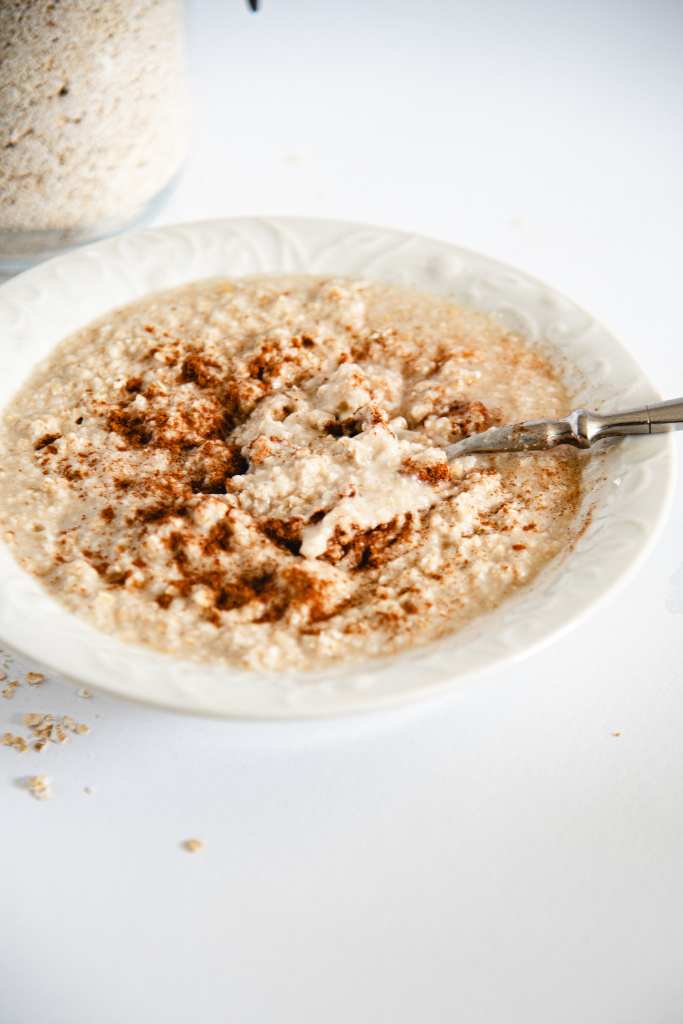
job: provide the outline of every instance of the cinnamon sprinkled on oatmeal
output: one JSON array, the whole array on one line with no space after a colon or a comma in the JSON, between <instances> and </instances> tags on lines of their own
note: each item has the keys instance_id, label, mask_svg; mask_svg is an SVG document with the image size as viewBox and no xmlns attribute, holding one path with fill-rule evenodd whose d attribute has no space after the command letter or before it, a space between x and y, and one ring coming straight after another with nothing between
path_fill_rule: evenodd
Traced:
<instances>
[{"instance_id":1,"label":"cinnamon sprinkled on oatmeal","mask_svg":"<svg viewBox=\"0 0 683 1024\"><path fill-rule=\"evenodd\" d=\"M504 456L470 456L448 466L442 448L459 438L502 422L556 415L570 406L562 384L543 354L486 317L435 297L369 282L301 277L199 282L113 313L61 345L13 402L0 433L0 520L20 561L72 610L124 638L184 656L274 670L386 653L439 637L496 605L571 541L581 481L575 452L548 452L526 459Z\"/></svg>"}]
</instances>

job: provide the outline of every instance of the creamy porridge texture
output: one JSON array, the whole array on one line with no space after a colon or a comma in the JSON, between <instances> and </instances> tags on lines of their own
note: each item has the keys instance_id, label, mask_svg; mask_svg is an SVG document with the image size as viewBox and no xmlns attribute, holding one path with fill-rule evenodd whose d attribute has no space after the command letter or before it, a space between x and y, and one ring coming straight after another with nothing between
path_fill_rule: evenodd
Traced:
<instances>
[{"instance_id":1,"label":"creamy porridge texture","mask_svg":"<svg viewBox=\"0 0 683 1024\"><path fill-rule=\"evenodd\" d=\"M502 600L573 540L581 466L575 451L557 451L526 456L470 456L448 466L442 446L491 424L565 413L570 404L558 376L543 354L484 315L402 288L346 279L270 277L202 282L152 297L106 317L61 344L14 399L0 433L0 522L18 560L70 609L120 637L184 656L264 669L309 668L340 660L392 652L445 635Z\"/></svg>"}]
</instances>

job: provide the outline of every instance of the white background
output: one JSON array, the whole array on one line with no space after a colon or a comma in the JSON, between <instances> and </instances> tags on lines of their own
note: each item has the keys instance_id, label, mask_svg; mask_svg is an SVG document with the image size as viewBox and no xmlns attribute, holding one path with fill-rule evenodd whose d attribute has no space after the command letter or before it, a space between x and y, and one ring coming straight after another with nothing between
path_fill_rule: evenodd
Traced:
<instances>
[{"instance_id":1,"label":"white background","mask_svg":"<svg viewBox=\"0 0 683 1024\"><path fill-rule=\"evenodd\" d=\"M683 1016L683 499L678 495L668 527L635 582L573 633L530 661L463 683L449 696L399 711L324 723L257 726L186 719L98 697L85 702L57 678L0 703L0 731L15 727L25 710L71 713L92 725L92 733L40 755L0 748L0 1024L348 1024L443 1024L680 1024ZM683 336L680 323L683 141L683 5L677 0L504 3L433 0L267 0L257 17L235 0L193 0L189 17L196 134L185 176L159 222L238 214L304 214L372 221L436 235L521 266L564 291L614 329L668 396L683 395ZM56 798L41 805L15 783L40 770L51 775ZM192 834L205 839L206 850L192 857L178 845ZM31 667L16 661L10 679Z\"/></svg>"}]
</instances>

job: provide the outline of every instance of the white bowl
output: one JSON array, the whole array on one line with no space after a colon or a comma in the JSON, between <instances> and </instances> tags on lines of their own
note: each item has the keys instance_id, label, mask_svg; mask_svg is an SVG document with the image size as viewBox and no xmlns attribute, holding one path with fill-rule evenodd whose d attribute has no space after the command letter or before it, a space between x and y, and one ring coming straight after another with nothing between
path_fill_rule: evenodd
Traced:
<instances>
[{"instance_id":1,"label":"white bowl","mask_svg":"<svg viewBox=\"0 0 683 1024\"><path fill-rule=\"evenodd\" d=\"M588 459L585 494L575 546L545 568L532 584L454 636L398 656L323 672L266 674L188 662L119 641L70 614L18 566L6 545L0 541L0 642L71 679L125 697L183 711L239 718L295 718L345 713L417 698L491 665L526 655L566 630L619 584L648 550L665 516L675 474L672 439L661 436L614 444ZM111 309L153 292L209 276L283 272L353 275L411 285L493 313L530 339L545 341L559 355L576 406L617 409L659 399L634 360L606 330L562 295L519 271L450 244L379 227L323 220L238 218L147 230L104 241L40 265L0 287L0 410L35 366L63 337Z\"/></svg>"}]
</instances>

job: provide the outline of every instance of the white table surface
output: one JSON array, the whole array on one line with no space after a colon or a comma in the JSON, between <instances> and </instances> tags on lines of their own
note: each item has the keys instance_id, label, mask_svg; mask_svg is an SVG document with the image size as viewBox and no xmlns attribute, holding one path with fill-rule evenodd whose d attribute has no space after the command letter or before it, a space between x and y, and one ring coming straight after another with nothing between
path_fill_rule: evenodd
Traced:
<instances>
[{"instance_id":1,"label":"white table surface","mask_svg":"<svg viewBox=\"0 0 683 1024\"><path fill-rule=\"evenodd\" d=\"M669 524L636 580L572 634L532 659L461 684L449 696L398 711L317 724L243 725L177 717L98 696L86 702L57 677L0 703L0 731L13 728L28 709L72 714L92 725L92 733L38 755L0 748L0 1023L5 1024L271 1024L414 1024L679 1024L683 1017L683 501L679 491ZM379 222L440 236L521 266L566 292L612 327L669 396L683 394L683 338L680 325L683 5L673 0L535 3L266 0L263 13L250 17L237 0L194 0L190 15L196 122L194 153L161 222L246 213L310 214ZM52 776L55 799L39 804L15 780L41 770ZM178 846L189 835L205 839L205 850L192 856ZM32 667L16 660L10 679Z\"/></svg>"}]
</instances>

